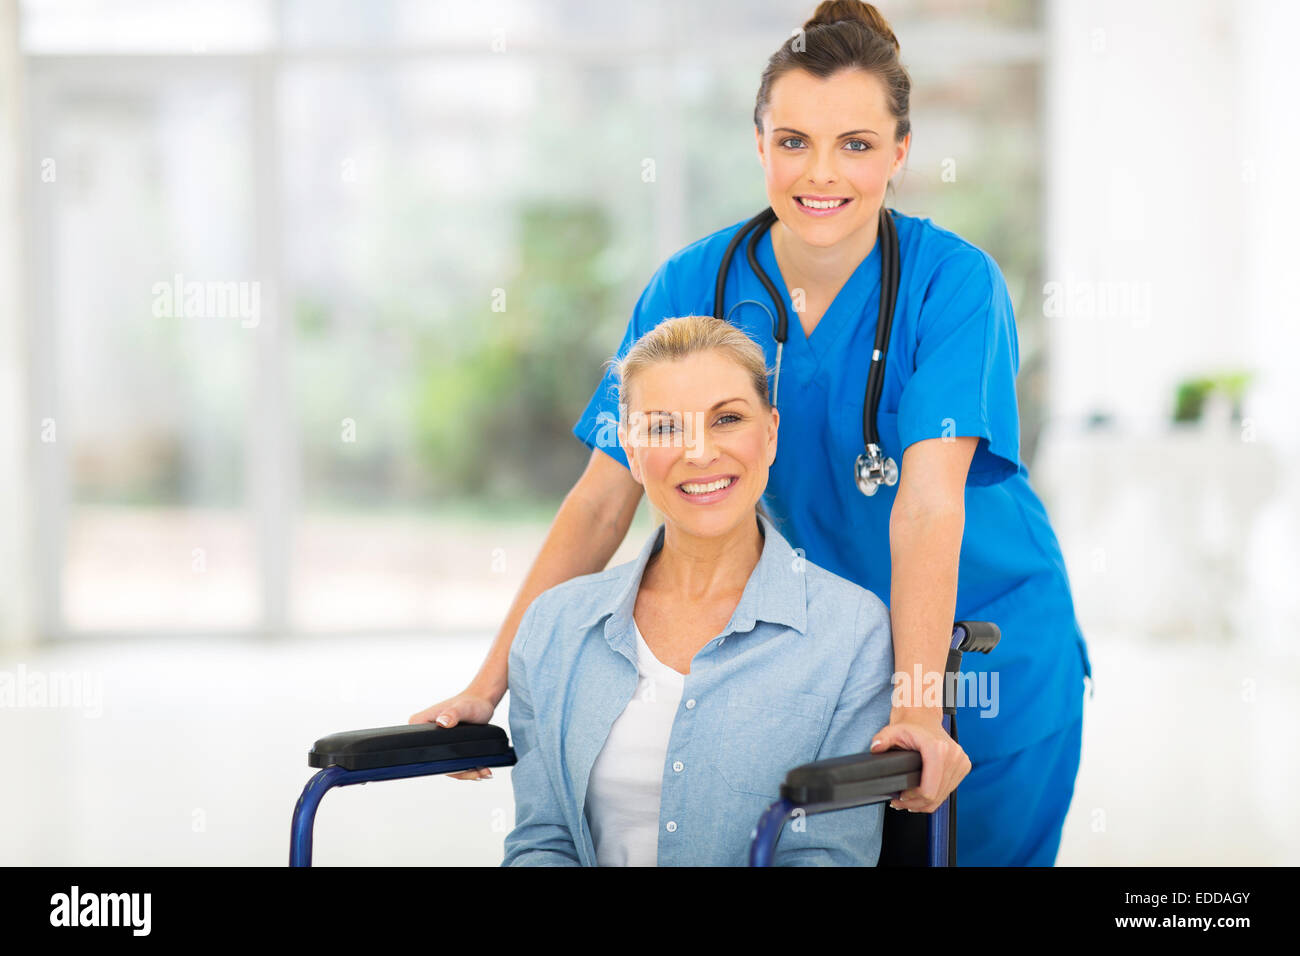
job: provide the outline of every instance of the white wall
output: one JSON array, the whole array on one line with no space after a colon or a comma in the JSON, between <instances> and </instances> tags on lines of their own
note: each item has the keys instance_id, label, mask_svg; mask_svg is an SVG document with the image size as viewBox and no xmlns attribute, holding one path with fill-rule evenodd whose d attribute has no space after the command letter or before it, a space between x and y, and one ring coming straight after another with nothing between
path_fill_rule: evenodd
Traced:
<instances>
[{"instance_id":1,"label":"white wall","mask_svg":"<svg viewBox=\"0 0 1300 956\"><path fill-rule=\"evenodd\" d=\"M1083 298L1065 315L1051 317L1053 415L1070 423L1096 408L1144 430L1167 421L1177 380L1189 375L1238 366L1256 368L1262 380L1247 409L1266 440L1294 446L1300 439L1300 422L1289 410L1297 407L1300 386L1291 370L1300 340L1290 276L1294 275L1300 184L1289 168L1300 139L1292 102L1300 84L1293 38L1300 33L1300 5L1271 0L1148 0L1053 0L1047 27L1048 279L1140 295L1111 314L1091 314ZM1139 297L1150 291L1149 309Z\"/></svg>"},{"instance_id":2,"label":"white wall","mask_svg":"<svg viewBox=\"0 0 1300 956\"><path fill-rule=\"evenodd\" d=\"M30 521L29 455L37 430L27 408L27 355L21 304L21 255L19 206L24 185L33 181L19 166L18 149L22 90L20 61L18 53L18 0L0 0L0 530L0 644L19 644L32 640L32 572L29 547Z\"/></svg>"},{"instance_id":3,"label":"white wall","mask_svg":"<svg viewBox=\"0 0 1300 956\"><path fill-rule=\"evenodd\" d=\"M1044 436L1035 474L1062 540L1084 630L1168 636L1237 636L1296 654L1290 623L1300 612L1300 428L1300 321L1292 287L1298 277L1300 182L1290 168L1300 149L1294 102L1300 75L1294 39L1300 32L1300 5L1276 0L1151 0L1144 2L1052 0L1047 25L1047 277L1078 293L1059 315L1049 311L1051 423ZM1239 427L1219 415L1190 430L1169 428L1176 384L1183 378L1237 368L1256 371ZM1114 430L1083 432L1078 425L1092 411L1107 411L1118 420ZM1110 312L1088 308L1106 290L1131 293Z\"/></svg>"}]
</instances>

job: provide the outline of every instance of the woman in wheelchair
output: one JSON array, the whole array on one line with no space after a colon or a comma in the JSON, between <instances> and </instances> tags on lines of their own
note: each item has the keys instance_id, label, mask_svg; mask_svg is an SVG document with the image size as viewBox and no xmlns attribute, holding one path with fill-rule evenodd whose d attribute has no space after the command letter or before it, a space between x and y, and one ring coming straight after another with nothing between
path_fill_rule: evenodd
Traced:
<instances>
[{"instance_id":1,"label":"woman in wheelchair","mask_svg":"<svg viewBox=\"0 0 1300 956\"><path fill-rule=\"evenodd\" d=\"M509 726L518 761L512 772L517 821L506 839L504 865L745 865L753 827L791 768L823 758L866 752L874 734L889 722L893 659L888 609L875 594L809 562L781 535L759 504L777 451L779 413L770 405L763 352L743 331L711 317L690 316L664 321L637 341L617 365L620 413L617 432L632 472L663 520L633 562L572 579L542 593L528 606L509 654ZM776 865L875 865L880 851L884 803L792 820L776 849Z\"/></svg>"}]
</instances>

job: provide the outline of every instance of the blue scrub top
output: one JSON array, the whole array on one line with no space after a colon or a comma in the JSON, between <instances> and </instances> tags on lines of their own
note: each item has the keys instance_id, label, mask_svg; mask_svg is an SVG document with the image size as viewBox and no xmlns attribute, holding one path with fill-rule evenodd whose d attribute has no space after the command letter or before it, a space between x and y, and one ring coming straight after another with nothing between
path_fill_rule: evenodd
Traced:
<instances>
[{"instance_id":1,"label":"blue scrub top","mask_svg":"<svg viewBox=\"0 0 1300 956\"><path fill-rule=\"evenodd\" d=\"M902 469L904 449L916 441L947 436L979 436L965 491L965 526L960 557L956 618L994 621L1002 637L993 653L963 655L967 695L958 712L959 741L974 762L1014 753L1070 725L1082 715L1083 675L1092 676L1086 645L1076 618L1061 549L1019 454L1019 422L1015 383L1020 363L1011 300L997 263L981 249L929 220L892 211L898 232L902 271L877 422L884 450ZM763 501L777 528L810 561L869 589L888 604L891 584L889 516L899 486L882 486L872 498L862 495L854 481L853 462L863 449L862 408L878 316L880 280L880 241L844 285L809 337L804 334L774 256L769 230L757 245L758 259L785 300L790 317L777 397L780 420L777 454ZM693 314L712 315L715 280L726 246L743 221L686 246L661 265L638 300L616 357L623 357L635 340L666 318ZM740 247L727 276L725 301L730 321L762 345L770 369L775 365L774 307ZM610 368L572 431L580 440L628 465L617 439L617 380Z\"/></svg>"}]
</instances>

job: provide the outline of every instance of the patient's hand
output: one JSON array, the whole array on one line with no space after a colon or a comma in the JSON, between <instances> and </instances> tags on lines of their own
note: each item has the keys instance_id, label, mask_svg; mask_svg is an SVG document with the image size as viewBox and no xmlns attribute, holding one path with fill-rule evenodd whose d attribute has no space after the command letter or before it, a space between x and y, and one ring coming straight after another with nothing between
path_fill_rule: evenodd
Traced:
<instances>
[{"instance_id":1,"label":"patient's hand","mask_svg":"<svg viewBox=\"0 0 1300 956\"><path fill-rule=\"evenodd\" d=\"M460 694L437 703L409 717L407 724L436 723L444 727L452 727L461 722L473 724L489 724L495 710L495 702L473 689L468 689ZM492 774L490 768L478 768L445 775L459 779L470 780L491 778Z\"/></svg>"}]
</instances>

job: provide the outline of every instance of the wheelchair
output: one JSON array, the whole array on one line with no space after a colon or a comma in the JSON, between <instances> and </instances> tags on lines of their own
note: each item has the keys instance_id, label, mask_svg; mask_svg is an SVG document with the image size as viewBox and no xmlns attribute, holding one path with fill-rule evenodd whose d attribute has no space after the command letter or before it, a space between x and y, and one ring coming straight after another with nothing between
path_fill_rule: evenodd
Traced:
<instances>
[{"instance_id":1,"label":"wheelchair","mask_svg":"<svg viewBox=\"0 0 1300 956\"><path fill-rule=\"evenodd\" d=\"M311 867L314 819L322 798L331 788L377 781L452 773L478 767L513 766L517 758L502 728L489 724L460 724L449 729L432 724L407 725L343 732L319 739L308 753L308 766L322 768L307 783L294 808L291 827L290 867ZM894 748L886 752L848 755L819 760L790 770L780 788L780 798L764 811L751 833L749 866L771 866L784 822L797 814L805 816L889 801L921 781L921 757L919 752ZM956 866L956 790L933 813L921 814L886 807L879 866ZM955 684L963 652L990 653L1001 637L996 623L960 620L954 624L944 678L943 727L957 741Z\"/></svg>"}]
</instances>

